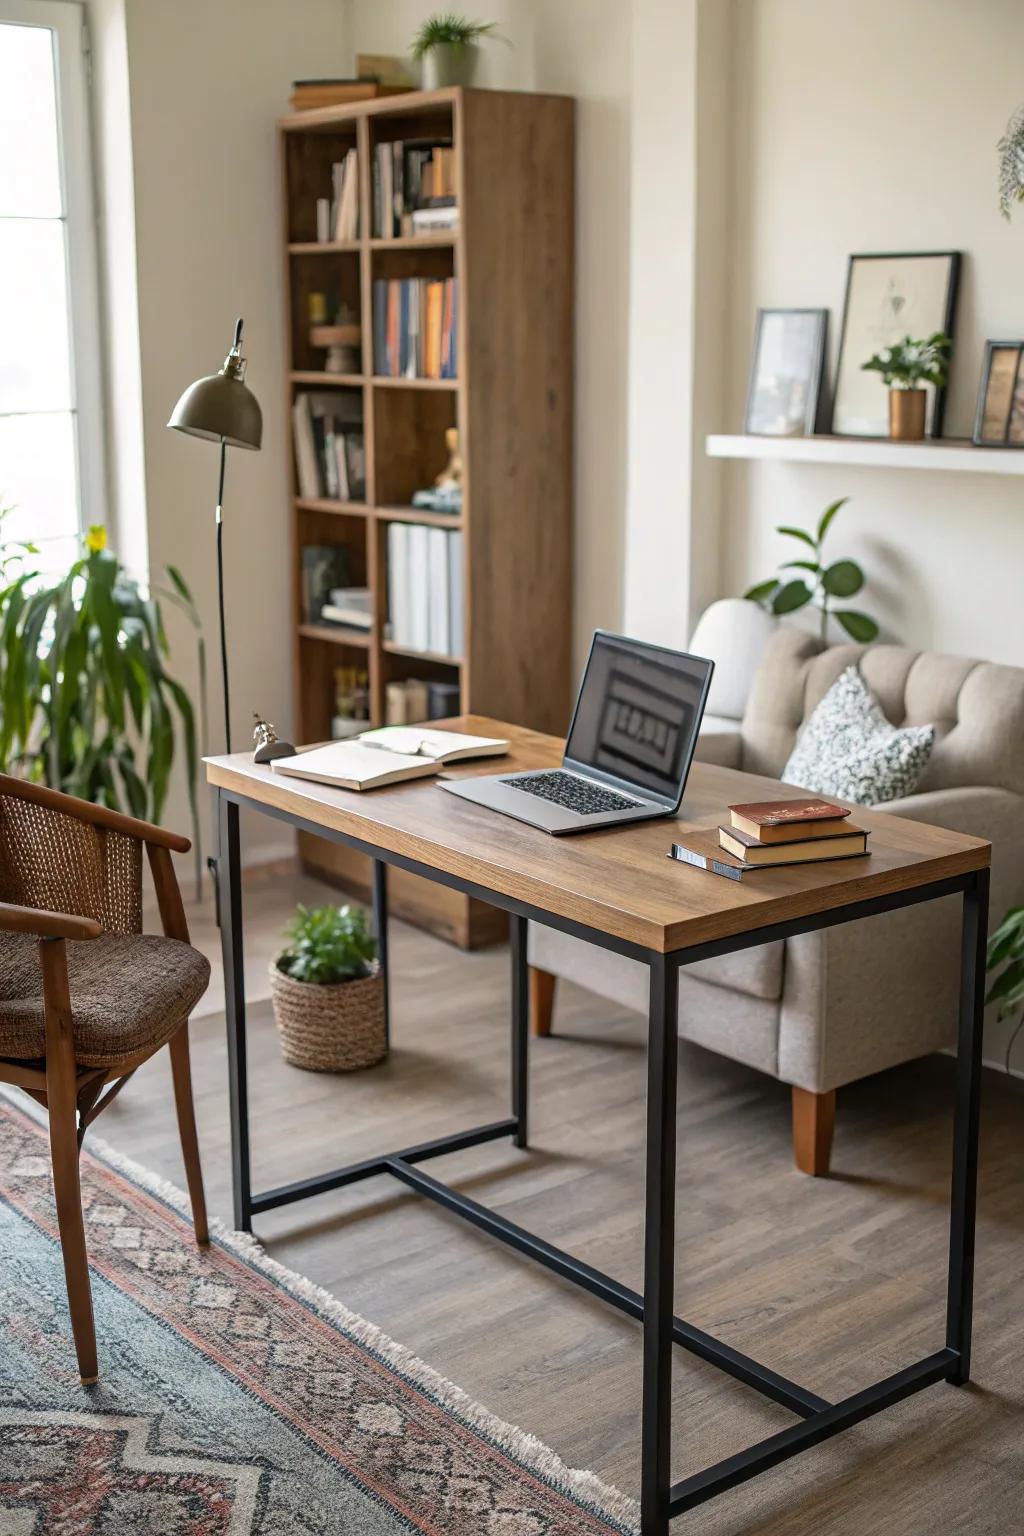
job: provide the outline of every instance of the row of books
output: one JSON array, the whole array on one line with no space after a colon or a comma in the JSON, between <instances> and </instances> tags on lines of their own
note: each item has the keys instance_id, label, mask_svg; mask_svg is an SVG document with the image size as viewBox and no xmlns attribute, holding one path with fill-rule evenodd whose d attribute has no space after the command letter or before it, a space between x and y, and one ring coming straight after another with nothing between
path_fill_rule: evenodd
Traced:
<instances>
[{"instance_id":1,"label":"row of books","mask_svg":"<svg viewBox=\"0 0 1024 1536\"><path fill-rule=\"evenodd\" d=\"M388 528L388 606L391 642L409 650L458 657L464 652L464 628L463 532L408 523L391 523Z\"/></svg>"},{"instance_id":2,"label":"row of books","mask_svg":"<svg viewBox=\"0 0 1024 1536\"><path fill-rule=\"evenodd\" d=\"M458 225L455 155L450 140L413 139L379 143L375 146L372 211L372 233L377 238L406 237L436 229L455 229Z\"/></svg>"},{"instance_id":3,"label":"row of books","mask_svg":"<svg viewBox=\"0 0 1024 1536\"><path fill-rule=\"evenodd\" d=\"M319 392L299 392L293 402L293 427L297 482L302 499L328 499L346 501L364 501L366 494L366 469L361 397L334 390Z\"/></svg>"},{"instance_id":4,"label":"row of books","mask_svg":"<svg viewBox=\"0 0 1024 1536\"><path fill-rule=\"evenodd\" d=\"M442 719L459 713L459 685L414 678L386 683L385 691L385 725L413 724L427 720Z\"/></svg>"},{"instance_id":5,"label":"row of books","mask_svg":"<svg viewBox=\"0 0 1024 1536\"><path fill-rule=\"evenodd\" d=\"M377 279L374 283L373 304L375 370L378 375L408 378L454 379L457 375L458 305L458 279L454 278Z\"/></svg>"},{"instance_id":6,"label":"row of books","mask_svg":"<svg viewBox=\"0 0 1024 1536\"><path fill-rule=\"evenodd\" d=\"M688 834L686 842L673 844L673 856L681 861L737 881L760 869L865 856L869 833L848 820L851 811L818 797L738 804L729 807L730 825L709 831L698 830Z\"/></svg>"},{"instance_id":7,"label":"row of books","mask_svg":"<svg viewBox=\"0 0 1024 1536\"><path fill-rule=\"evenodd\" d=\"M332 197L317 199L317 241L321 243L351 241L359 238L358 153L353 147L346 154L344 160L332 164Z\"/></svg>"}]
</instances>

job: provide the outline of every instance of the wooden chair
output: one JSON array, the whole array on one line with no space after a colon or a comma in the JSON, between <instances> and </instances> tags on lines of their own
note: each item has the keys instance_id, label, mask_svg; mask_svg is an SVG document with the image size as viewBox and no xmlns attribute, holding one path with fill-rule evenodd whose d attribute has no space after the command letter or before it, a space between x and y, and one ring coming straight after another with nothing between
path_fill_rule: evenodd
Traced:
<instances>
[{"instance_id":1,"label":"wooden chair","mask_svg":"<svg viewBox=\"0 0 1024 1536\"><path fill-rule=\"evenodd\" d=\"M139 1066L166 1043L169 1047L177 1116L197 1243L209 1241L193 1103L187 1026L190 1013L209 983L209 963L192 945L170 853L188 851L190 840L117 812L0 773L0 1081L15 1084L47 1108L56 1205L74 1341L82 1383L98 1379L97 1354L77 1158L85 1131ZM142 846L146 846L164 935L142 933Z\"/></svg>"}]
</instances>

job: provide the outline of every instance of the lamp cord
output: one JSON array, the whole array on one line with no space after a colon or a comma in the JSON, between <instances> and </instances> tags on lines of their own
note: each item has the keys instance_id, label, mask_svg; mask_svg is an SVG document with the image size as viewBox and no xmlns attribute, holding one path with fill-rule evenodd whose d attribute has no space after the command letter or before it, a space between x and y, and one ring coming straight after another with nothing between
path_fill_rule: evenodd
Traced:
<instances>
[{"instance_id":1,"label":"lamp cord","mask_svg":"<svg viewBox=\"0 0 1024 1536\"><path fill-rule=\"evenodd\" d=\"M223 554L223 530L222 507L224 491L226 456L226 442L221 438L218 495L216 509L216 547L219 620L226 751L231 753L230 705L228 659L225 614Z\"/></svg>"}]
</instances>

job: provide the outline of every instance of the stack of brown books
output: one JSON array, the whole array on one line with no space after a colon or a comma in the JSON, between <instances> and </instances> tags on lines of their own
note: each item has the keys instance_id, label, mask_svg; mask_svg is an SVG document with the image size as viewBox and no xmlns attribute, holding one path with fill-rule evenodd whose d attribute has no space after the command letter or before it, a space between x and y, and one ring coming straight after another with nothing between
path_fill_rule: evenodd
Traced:
<instances>
[{"instance_id":1,"label":"stack of brown books","mask_svg":"<svg viewBox=\"0 0 1024 1536\"><path fill-rule=\"evenodd\" d=\"M748 872L764 868L864 856L867 851L868 832L849 821L850 810L818 798L800 799L730 805L730 825L717 827L717 833L699 831L689 835L686 842L673 845L673 858L739 880Z\"/></svg>"},{"instance_id":2,"label":"stack of brown books","mask_svg":"<svg viewBox=\"0 0 1024 1536\"><path fill-rule=\"evenodd\" d=\"M410 87L381 84L377 79L320 79L300 80L294 81L290 104L294 112L336 105L350 104L401 93Z\"/></svg>"}]
</instances>

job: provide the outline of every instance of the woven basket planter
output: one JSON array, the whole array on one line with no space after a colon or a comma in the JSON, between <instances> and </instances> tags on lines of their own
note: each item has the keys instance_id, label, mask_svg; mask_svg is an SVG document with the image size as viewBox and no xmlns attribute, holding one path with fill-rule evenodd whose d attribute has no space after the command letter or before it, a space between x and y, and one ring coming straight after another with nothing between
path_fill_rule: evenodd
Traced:
<instances>
[{"instance_id":1,"label":"woven basket planter","mask_svg":"<svg viewBox=\"0 0 1024 1536\"><path fill-rule=\"evenodd\" d=\"M306 1071L343 1072L360 1070L378 1064L387 1054L384 981L378 967L372 976L324 986L298 981L279 971L275 960L270 967L271 991L274 1015L285 1061Z\"/></svg>"}]
</instances>

